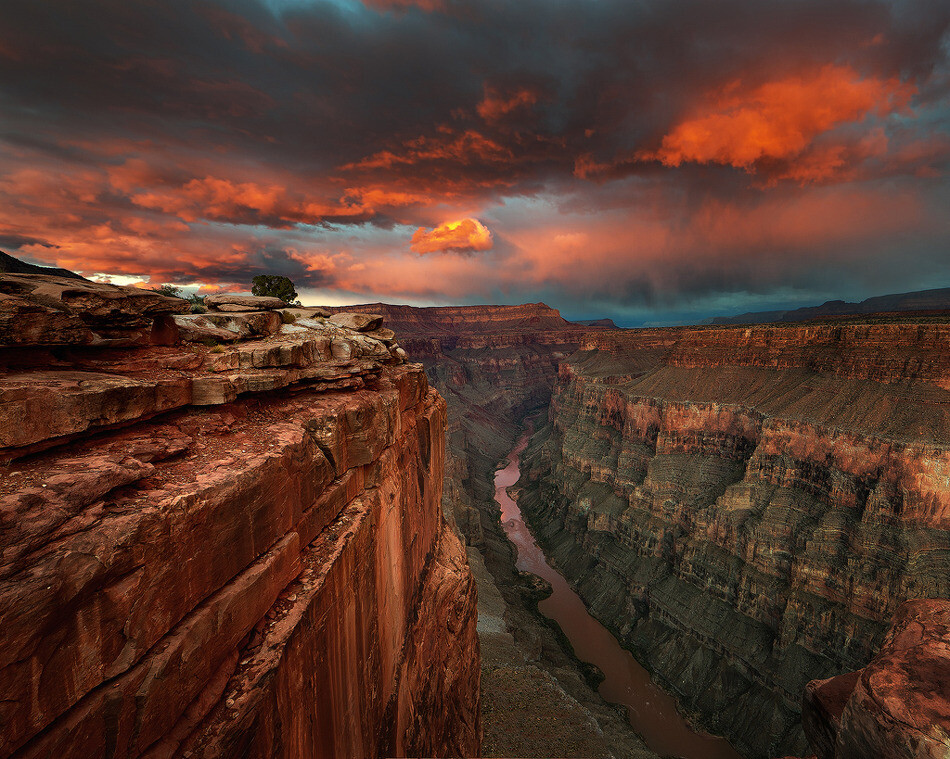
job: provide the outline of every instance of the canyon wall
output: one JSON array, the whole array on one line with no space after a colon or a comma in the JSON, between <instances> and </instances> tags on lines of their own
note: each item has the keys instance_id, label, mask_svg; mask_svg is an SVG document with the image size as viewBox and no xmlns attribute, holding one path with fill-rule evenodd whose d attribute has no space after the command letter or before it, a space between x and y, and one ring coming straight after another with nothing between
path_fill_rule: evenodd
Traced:
<instances>
[{"instance_id":1,"label":"canyon wall","mask_svg":"<svg viewBox=\"0 0 950 759\"><path fill-rule=\"evenodd\" d=\"M516 571L514 550L504 534L494 496L494 470L512 448L527 414L547 409L560 364L575 351L585 337L602 331L568 323L556 311L542 304L421 308L372 304L345 308L349 310L382 313L412 357L424 363L430 381L446 400L448 408L448 451L443 508L467 543L469 562L478 582L479 636L482 658L483 756L641 757L655 759L622 716L600 699L559 634L537 611L538 588L533 579Z\"/></svg>"},{"instance_id":2,"label":"canyon wall","mask_svg":"<svg viewBox=\"0 0 950 759\"><path fill-rule=\"evenodd\" d=\"M479 751L479 669L475 585L461 544L441 514L446 408L419 365L404 363L390 334L356 332L310 317L286 325L275 312L186 315L184 302L120 288L40 277L0 277L0 618L5 643L0 654L0 757L207 757L476 756Z\"/></svg>"},{"instance_id":3,"label":"canyon wall","mask_svg":"<svg viewBox=\"0 0 950 759\"><path fill-rule=\"evenodd\" d=\"M490 514L495 511L493 475L496 464L508 453L520 431L521 421L531 412L547 408L557 377L558 367L581 343L589 331L564 320L557 311L539 303L516 306L459 306L422 308L377 304L346 306L347 311L381 313L414 359L423 363L430 381L446 400L448 408L448 463L443 504L446 514L454 521L469 545L485 548L485 528L491 523Z\"/></svg>"},{"instance_id":4,"label":"canyon wall","mask_svg":"<svg viewBox=\"0 0 950 759\"><path fill-rule=\"evenodd\" d=\"M900 605L907 599L949 597L950 585L950 328L944 325L895 324L766 328L653 330L585 336L579 353L560 365L547 424L537 431L523 456L520 504L549 553L593 611L708 728L730 738L749 757L809 753L801 726L801 701L807 682L863 668L877 652Z\"/></svg>"}]
</instances>

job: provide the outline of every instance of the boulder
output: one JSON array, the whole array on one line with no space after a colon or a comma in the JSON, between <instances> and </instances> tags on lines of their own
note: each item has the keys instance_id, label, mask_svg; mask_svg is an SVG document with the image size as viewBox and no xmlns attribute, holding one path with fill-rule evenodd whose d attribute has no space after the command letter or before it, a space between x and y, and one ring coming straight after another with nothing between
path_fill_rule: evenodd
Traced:
<instances>
[{"instance_id":1,"label":"boulder","mask_svg":"<svg viewBox=\"0 0 950 759\"><path fill-rule=\"evenodd\" d=\"M389 343L395 340L395 332L390 329L383 327L367 332L367 335L376 339Z\"/></svg>"},{"instance_id":2,"label":"boulder","mask_svg":"<svg viewBox=\"0 0 950 759\"><path fill-rule=\"evenodd\" d=\"M347 312L340 312L329 317L328 321L335 325L362 332L377 330L382 326L383 316L376 314L353 313Z\"/></svg>"},{"instance_id":3,"label":"boulder","mask_svg":"<svg viewBox=\"0 0 950 759\"><path fill-rule=\"evenodd\" d=\"M862 759L867 756L882 759L933 759L950 756L950 615L950 601L943 599L921 599L906 602L897 611L891 628L879 652L855 681L855 687L842 711L835 749L835 759Z\"/></svg>"},{"instance_id":4,"label":"boulder","mask_svg":"<svg viewBox=\"0 0 950 759\"><path fill-rule=\"evenodd\" d=\"M237 340L243 335L239 332L216 326L210 319L202 315L180 315L174 317L174 322L177 328L180 340L187 342L231 342Z\"/></svg>"},{"instance_id":5,"label":"boulder","mask_svg":"<svg viewBox=\"0 0 950 759\"><path fill-rule=\"evenodd\" d=\"M206 306L213 310L229 312L244 311L260 311L286 308L289 304L279 298L274 297L250 296L222 293L207 296L204 301Z\"/></svg>"},{"instance_id":6,"label":"boulder","mask_svg":"<svg viewBox=\"0 0 950 759\"><path fill-rule=\"evenodd\" d=\"M808 684L803 701L803 727L818 759L912 759L950 756L950 647L950 601L943 599L920 599L906 602L897 610L890 630L879 652L864 669Z\"/></svg>"}]
</instances>

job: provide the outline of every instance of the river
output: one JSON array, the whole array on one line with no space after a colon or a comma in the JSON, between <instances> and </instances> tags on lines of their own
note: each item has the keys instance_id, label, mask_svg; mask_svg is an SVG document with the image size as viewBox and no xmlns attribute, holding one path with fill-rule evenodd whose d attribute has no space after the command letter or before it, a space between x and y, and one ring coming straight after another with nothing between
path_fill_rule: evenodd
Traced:
<instances>
[{"instance_id":1,"label":"river","mask_svg":"<svg viewBox=\"0 0 950 759\"><path fill-rule=\"evenodd\" d=\"M605 676L598 693L606 700L626 707L631 725L644 738L650 749L661 755L694 759L743 759L726 740L693 729L679 713L674 699L652 681L649 674L604 626L590 616L583 602L560 573L551 567L524 522L520 510L505 490L518 481L520 454L527 444L529 433L525 433L509 455L507 467L497 470L495 477L495 497L501 508L502 523L508 537L517 548L517 568L538 575L551 584L554 593L539 603L540 612L558 624L570 642L578 658L599 668Z\"/></svg>"}]
</instances>

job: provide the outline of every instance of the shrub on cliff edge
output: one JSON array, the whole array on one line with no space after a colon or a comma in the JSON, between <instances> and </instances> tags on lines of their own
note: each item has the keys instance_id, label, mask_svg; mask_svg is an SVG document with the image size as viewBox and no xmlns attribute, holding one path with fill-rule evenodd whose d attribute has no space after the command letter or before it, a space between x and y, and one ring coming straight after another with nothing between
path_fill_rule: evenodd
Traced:
<instances>
[{"instance_id":1,"label":"shrub on cliff edge","mask_svg":"<svg viewBox=\"0 0 950 759\"><path fill-rule=\"evenodd\" d=\"M253 277L251 291L254 296L271 297L277 297L290 304L299 304L298 296L293 283L288 277L277 275L258 275Z\"/></svg>"}]
</instances>

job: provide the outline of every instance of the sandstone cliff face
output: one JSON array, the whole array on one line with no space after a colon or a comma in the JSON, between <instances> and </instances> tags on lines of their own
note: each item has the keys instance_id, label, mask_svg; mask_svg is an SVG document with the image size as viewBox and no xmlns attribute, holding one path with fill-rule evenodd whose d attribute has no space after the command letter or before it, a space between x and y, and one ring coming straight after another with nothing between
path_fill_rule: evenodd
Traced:
<instances>
[{"instance_id":1,"label":"sandstone cliff face","mask_svg":"<svg viewBox=\"0 0 950 759\"><path fill-rule=\"evenodd\" d=\"M0 757L149 756L339 757L477 755L479 742L479 674L475 587L463 549L441 514L445 406L419 366L402 364L386 342L320 322L261 335L250 330L229 347L175 343L173 321L165 320L159 347L96 348L81 333L78 344L48 349L0 348L0 453L6 462L0 487L0 623L5 643L0 654Z\"/></svg>"},{"instance_id":2,"label":"sandstone cliff face","mask_svg":"<svg viewBox=\"0 0 950 759\"><path fill-rule=\"evenodd\" d=\"M750 757L808 752L800 724L800 702L807 681L865 667L880 646L891 621L903 600L950 596L950 449L947 384L950 334L945 328L892 325L878 327L644 331L640 346L635 335L589 338L587 351L563 366L549 414L550 423L536 434L524 456L521 503L543 543L592 609L710 729L726 734Z\"/></svg>"},{"instance_id":3,"label":"sandstone cliff face","mask_svg":"<svg viewBox=\"0 0 950 759\"><path fill-rule=\"evenodd\" d=\"M412 356L424 363L429 379L447 401L449 437L443 509L466 540L469 560L479 584L479 635L482 660L483 756L639 757L656 759L620 715L597 696L557 634L537 612L538 588L514 568L514 552L500 524L493 479L496 466L513 447L525 415L547 407L560 365L592 330L565 322L556 311L543 305L429 308L375 305L346 309L382 312Z\"/></svg>"}]
</instances>

